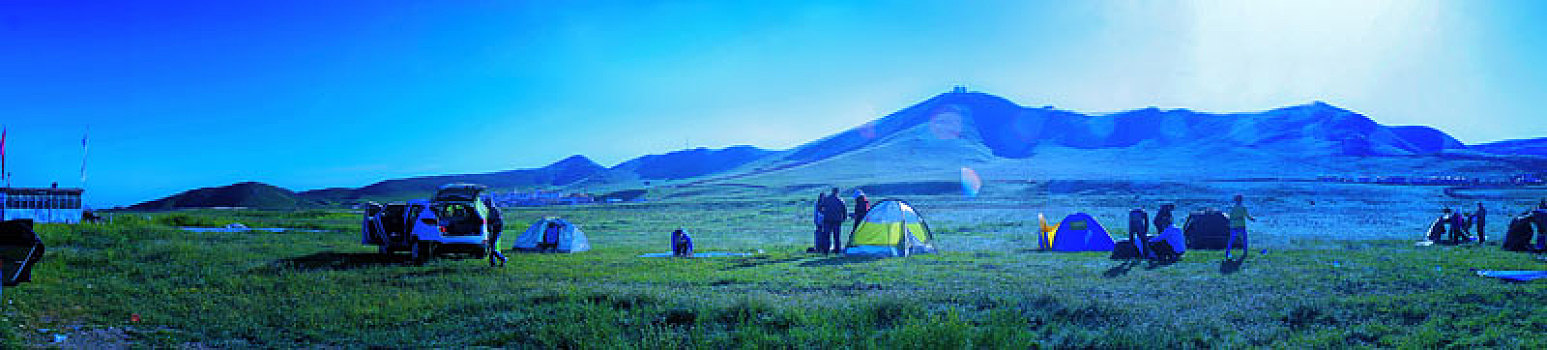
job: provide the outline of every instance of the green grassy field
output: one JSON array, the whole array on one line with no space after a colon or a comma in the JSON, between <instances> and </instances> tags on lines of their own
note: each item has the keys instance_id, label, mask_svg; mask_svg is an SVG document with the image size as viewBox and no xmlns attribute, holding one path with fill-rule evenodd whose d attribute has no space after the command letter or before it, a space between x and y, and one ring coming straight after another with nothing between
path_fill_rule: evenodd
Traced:
<instances>
[{"instance_id":1,"label":"green grassy field","mask_svg":"<svg viewBox=\"0 0 1547 350\"><path fill-rule=\"evenodd\" d=\"M1223 263L1220 251L1192 251L1179 263L1158 266L1110 260L1102 253L1039 253L1020 209L993 210L992 201L973 207L944 200L917 201L935 228L943 254L891 259L856 259L800 253L811 238L802 196L770 201L678 202L507 210L510 236L541 215L562 215L582 225L596 249L572 255L510 254L510 264L500 270L475 259L437 259L421 267L404 264L405 257L383 258L359 243L357 214L347 211L191 211L149 214L118 213L111 224L39 225L49 250L32 283L5 289L0 334L12 346L102 347L106 346L327 347L485 346L547 348L856 348L1196 347L1245 346L1312 348L1359 346L1433 348L1451 347L1547 348L1547 283L1516 284L1475 276L1471 269L1543 269L1537 256L1499 251L1496 246L1414 247L1409 239L1333 240L1314 235L1293 239L1265 237L1243 264ZM765 252L738 258L636 258L639 254L666 251L666 232L681 225L693 231L701 251ZM253 226L335 230L327 233L185 233L173 226L217 226L233 221Z\"/></svg>"}]
</instances>

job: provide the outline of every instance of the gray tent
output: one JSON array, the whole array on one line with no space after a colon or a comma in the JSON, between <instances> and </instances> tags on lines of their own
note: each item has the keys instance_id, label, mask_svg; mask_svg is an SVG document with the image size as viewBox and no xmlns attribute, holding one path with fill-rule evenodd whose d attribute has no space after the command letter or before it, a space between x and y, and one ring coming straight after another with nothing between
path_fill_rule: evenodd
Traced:
<instances>
[{"instance_id":1,"label":"gray tent","mask_svg":"<svg viewBox=\"0 0 1547 350\"><path fill-rule=\"evenodd\" d=\"M519 251L550 251L564 253L570 253L588 251L590 247L587 237L579 227L565 220L554 217L548 217L534 221L530 227L518 237L512 248Z\"/></svg>"},{"instance_id":2,"label":"gray tent","mask_svg":"<svg viewBox=\"0 0 1547 350\"><path fill-rule=\"evenodd\" d=\"M1213 250L1218 249L1225 249L1230 235L1229 228L1230 223L1228 217L1218 210L1206 209L1202 211L1193 212L1186 220L1182 229L1185 237L1187 249ZM1239 244L1245 245L1244 241Z\"/></svg>"}]
</instances>

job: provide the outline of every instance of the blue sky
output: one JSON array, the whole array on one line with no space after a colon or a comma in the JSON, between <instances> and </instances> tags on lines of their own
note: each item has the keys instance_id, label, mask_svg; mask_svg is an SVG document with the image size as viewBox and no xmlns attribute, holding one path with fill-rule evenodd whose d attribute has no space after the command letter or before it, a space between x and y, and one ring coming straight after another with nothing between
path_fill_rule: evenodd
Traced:
<instances>
[{"instance_id":1,"label":"blue sky","mask_svg":"<svg viewBox=\"0 0 1547 350\"><path fill-rule=\"evenodd\" d=\"M1254 111L1321 100L1366 114L1385 124L1435 126L1468 143L1547 136L1539 104L1547 93L1547 28L1535 15L1547 13L1547 1L1201 1L1197 2L959 1L930 2L752 1L661 2L653 1L378 1L126 2L3 1L0 8L0 124L8 128L8 166L16 186L79 185L80 137L90 127L88 203L100 207L132 204L192 188L256 180L297 190L362 185L389 178L536 167L579 153L609 166L636 156L690 147L746 144L783 149L852 127L963 84L1022 103L1098 113L1154 106L1216 111Z\"/></svg>"}]
</instances>

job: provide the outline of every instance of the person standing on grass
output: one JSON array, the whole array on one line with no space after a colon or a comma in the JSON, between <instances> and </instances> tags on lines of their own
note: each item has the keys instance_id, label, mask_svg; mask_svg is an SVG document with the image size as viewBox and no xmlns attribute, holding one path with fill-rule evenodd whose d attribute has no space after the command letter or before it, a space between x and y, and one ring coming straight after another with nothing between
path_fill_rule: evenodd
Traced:
<instances>
[{"instance_id":1,"label":"person standing on grass","mask_svg":"<svg viewBox=\"0 0 1547 350\"><path fill-rule=\"evenodd\" d=\"M1435 242L1440 243L1453 243L1453 236L1456 229L1455 217L1456 215L1451 208L1442 208L1442 215L1439 219L1441 223L1440 239ZM1446 234L1450 234L1452 237L1449 241L1445 237Z\"/></svg>"},{"instance_id":2,"label":"person standing on grass","mask_svg":"<svg viewBox=\"0 0 1547 350\"><path fill-rule=\"evenodd\" d=\"M1163 203L1158 211L1155 215L1153 220L1153 224L1156 229L1157 235L1164 233L1165 230L1173 225L1173 216L1172 212L1175 208L1175 204Z\"/></svg>"},{"instance_id":3,"label":"person standing on grass","mask_svg":"<svg viewBox=\"0 0 1547 350\"><path fill-rule=\"evenodd\" d=\"M841 252L843 248L841 236L841 225L846 221L848 214L848 208L839 195L839 188L833 187L830 194L827 197L827 201L823 210L823 229L828 238L830 245L826 246L827 252Z\"/></svg>"},{"instance_id":4,"label":"person standing on grass","mask_svg":"<svg viewBox=\"0 0 1547 350\"><path fill-rule=\"evenodd\" d=\"M1239 236L1242 248L1242 259L1249 253L1246 225L1247 220L1255 221L1255 217L1251 215L1243 204L1244 199L1243 195L1238 194L1234 196L1235 206L1231 208L1228 216L1230 221L1230 234L1227 240L1227 244L1225 252L1225 259L1230 259L1231 250L1236 239Z\"/></svg>"},{"instance_id":5,"label":"person standing on grass","mask_svg":"<svg viewBox=\"0 0 1547 350\"><path fill-rule=\"evenodd\" d=\"M1537 242L1535 248L1538 250L1547 250L1547 207L1539 207L1539 208L1528 213L1536 227L1537 235ZM1543 201L1547 204L1547 199Z\"/></svg>"},{"instance_id":6,"label":"person standing on grass","mask_svg":"<svg viewBox=\"0 0 1547 350\"><path fill-rule=\"evenodd\" d=\"M854 215L853 217L854 221L853 228L851 228L851 232L856 231L858 226L860 225L868 211L870 203L864 193L859 189L854 189L855 201L855 205L853 209Z\"/></svg>"},{"instance_id":7,"label":"person standing on grass","mask_svg":"<svg viewBox=\"0 0 1547 350\"><path fill-rule=\"evenodd\" d=\"M557 251L557 249L561 228L558 222L554 221L549 221L546 225L542 239L539 245L539 249L545 252Z\"/></svg>"},{"instance_id":8,"label":"person standing on grass","mask_svg":"<svg viewBox=\"0 0 1547 350\"><path fill-rule=\"evenodd\" d=\"M1459 244L1470 240L1470 229L1472 224L1471 220L1472 214L1468 212L1463 212L1455 216L1454 223L1459 226L1459 230L1456 230L1453 239L1455 243Z\"/></svg>"},{"instance_id":9,"label":"person standing on grass","mask_svg":"<svg viewBox=\"0 0 1547 350\"><path fill-rule=\"evenodd\" d=\"M491 201L485 200L485 204L488 208L488 218L486 221L491 236L488 241L488 252L491 267L496 266L496 258L498 261L498 267L504 267L508 259L502 253L499 248L500 236L503 230L504 224L501 211Z\"/></svg>"},{"instance_id":10,"label":"person standing on grass","mask_svg":"<svg viewBox=\"0 0 1547 350\"><path fill-rule=\"evenodd\" d=\"M1149 225L1149 218L1147 213L1141 208L1135 208L1130 211L1129 231L1130 241L1134 246L1139 254L1138 258L1147 258L1150 254L1146 253L1145 245L1148 240L1147 230Z\"/></svg>"},{"instance_id":11,"label":"person standing on grass","mask_svg":"<svg viewBox=\"0 0 1547 350\"><path fill-rule=\"evenodd\" d=\"M1474 214L1474 220L1476 227L1476 233L1479 245L1486 244L1486 235L1484 230L1486 221L1487 211L1482 202L1477 202L1477 209Z\"/></svg>"},{"instance_id":12,"label":"person standing on grass","mask_svg":"<svg viewBox=\"0 0 1547 350\"><path fill-rule=\"evenodd\" d=\"M813 251L817 253L827 253L829 246L824 225L823 213L824 207L827 202L827 196L825 192L819 192L819 196L813 206L813 214L815 230L814 234Z\"/></svg>"}]
</instances>

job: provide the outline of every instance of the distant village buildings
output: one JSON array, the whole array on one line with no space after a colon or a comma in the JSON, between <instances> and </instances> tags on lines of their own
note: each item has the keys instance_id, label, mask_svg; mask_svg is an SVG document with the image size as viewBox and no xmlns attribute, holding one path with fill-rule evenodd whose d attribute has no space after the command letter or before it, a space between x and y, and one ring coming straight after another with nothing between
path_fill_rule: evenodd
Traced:
<instances>
[{"instance_id":1,"label":"distant village buildings","mask_svg":"<svg viewBox=\"0 0 1547 350\"><path fill-rule=\"evenodd\" d=\"M1319 182L1399 185L1438 186L1478 186L1482 185L1495 186L1533 186L1547 184L1543 174L1520 174L1507 177L1491 178L1482 178L1463 176L1342 176L1324 175L1317 178Z\"/></svg>"},{"instance_id":2,"label":"distant village buildings","mask_svg":"<svg viewBox=\"0 0 1547 350\"><path fill-rule=\"evenodd\" d=\"M517 191L489 194L490 199L499 207L527 206L568 205L589 204L597 202L595 197L589 194L581 193L566 193L555 191L533 190L535 191Z\"/></svg>"}]
</instances>

